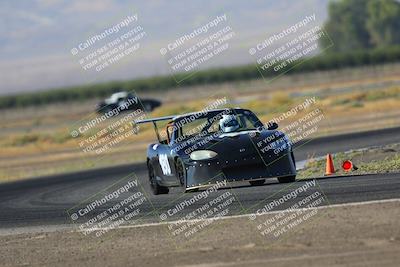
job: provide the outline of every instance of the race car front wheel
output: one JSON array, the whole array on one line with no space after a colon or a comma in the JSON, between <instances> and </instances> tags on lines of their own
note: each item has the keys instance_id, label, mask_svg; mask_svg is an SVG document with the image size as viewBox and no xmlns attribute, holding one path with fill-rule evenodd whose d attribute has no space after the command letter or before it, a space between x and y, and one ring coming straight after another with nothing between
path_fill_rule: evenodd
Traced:
<instances>
[{"instance_id":1,"label":"race car front wheel","mask_svg":"<svg viewBox=\"0 0 400 267\"><path fill-rule=\"evenodd\" d=\"M168 187L160 186L156 180L153 166L149 162L148 166L149 178L150 186L154 195L164 194L168 194L169 190Z\"/></svg>"}]
</instances>

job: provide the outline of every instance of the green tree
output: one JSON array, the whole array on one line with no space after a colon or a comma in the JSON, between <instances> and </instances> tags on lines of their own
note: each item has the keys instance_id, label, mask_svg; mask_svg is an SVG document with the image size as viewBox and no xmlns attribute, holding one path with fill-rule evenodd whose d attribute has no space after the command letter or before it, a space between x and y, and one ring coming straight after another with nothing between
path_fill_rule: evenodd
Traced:
<instances>
[{"instance_id":1,"label":"green tree","mask_svg":"<svg viewBox=\"0 0 400 267\"><path fill-rule=\"evenodd\" d=\"M375 46L389 46L395 44L400 44L400 4L391 0L382 0L380 1L369 1L367 6L368 14L368 18L366 26L370 34L370 39L371 43Z\"/></svg>"},{"instance_id":2,"label":"green tree","mask_svg":"<svg viewBox=\"0 0 400 267\"><path fill-rule=\"evenodd\" d=\"M400 3L393 0L342 0L340 1L330 2L328 9L329 18L324 27L326 31L333 41L334 45L331 51L341 52L346 51L353 51L359 49L365 49L389 46L400 44ZM327 47L329 40L326 39L321 39L321 47Z\"/></svg>"}]
</instances>

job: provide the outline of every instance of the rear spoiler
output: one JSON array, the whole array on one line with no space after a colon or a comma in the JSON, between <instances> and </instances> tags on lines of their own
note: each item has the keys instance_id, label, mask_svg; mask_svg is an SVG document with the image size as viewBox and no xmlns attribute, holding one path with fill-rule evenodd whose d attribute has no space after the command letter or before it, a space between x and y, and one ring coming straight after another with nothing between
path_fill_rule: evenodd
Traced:
<instances>
[{"instance_id":1,"label":"rear spoiler","mask_svg":"<svg viewBox=\"0 0 400 267\"><path fill-rule=\"evenodd\" d=\"M168 116L153 118L141 120L134 122L136 124L140 124L152 122L153 123L160 121L168 120L172 120L174 118L178 116L174 115L172 116Z\"/></svg>"},{"instance_id":2,"label":"rear spoiler","mask_svg":"<svg viewBox=\"0 0 400 267\"><path fill-rule=\"evenodd\" d=\"M149 123L153 123L154 128L158 141L161 142L161 137L160 139L159 131L157 126L157 122L162 121L168 120L172 120L174 118L178 116L174 115L172 116L168 116L153 118L141 120L135 121L132 122L134 129L136 129L136 125L140 124ZM139 132L134 130L134 133L136 134Z\"/></svg>"}]
</instances>

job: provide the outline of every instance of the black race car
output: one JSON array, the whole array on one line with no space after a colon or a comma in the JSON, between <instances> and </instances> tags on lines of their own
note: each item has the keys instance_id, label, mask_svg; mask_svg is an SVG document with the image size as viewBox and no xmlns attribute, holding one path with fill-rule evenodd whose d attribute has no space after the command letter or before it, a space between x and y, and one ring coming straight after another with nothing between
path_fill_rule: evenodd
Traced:
<instances>
[{"instance_id":1,"label":"black race car","mask_svg":"<svg viewBox=\"0 0 400 267\"><path fill-rule=\"evenodd\" d=\"M113 94L109 97L97 104L96 111L101 114L110 112L111 110L125 111L141 109L148 112L152 111L157 107L161 106L161 102L155 99L140 99L133 94L129 92L121 91L122 92L117 92Z\"/></svg>"},{"instance_id":2,"label":"black race car","mask_svg":"<svg viewBox=\"0 0 400 267\"><path fill-rule=\"evenodd\" d=\"M279 126L273 122L265 126L251 110L236 108L228 108L218 110L204 111L175 116L170 116L143 120L135 123L153 123L159 142L148 145L147 156L147 162L150 184L154 194L165 194L169 192L169 187L181 186L184 192L193 191L222 182L229 182L247 181L252 185L262 185L266 178L278 177L279 182L295 182L296 172L295 161L290 140L281 132L276 130ZM166 128L159 130L159 123L167 121Z\"/></svg>"}]
</instances>

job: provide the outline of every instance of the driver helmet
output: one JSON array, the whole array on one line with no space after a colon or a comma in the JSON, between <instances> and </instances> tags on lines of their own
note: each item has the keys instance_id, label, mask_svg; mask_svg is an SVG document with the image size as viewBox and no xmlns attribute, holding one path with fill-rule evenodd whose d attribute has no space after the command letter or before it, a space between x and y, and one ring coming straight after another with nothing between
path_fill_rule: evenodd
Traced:
<instances>
[{"instance_id":1,"label":"driver helmet","mask_svg":"<svg viewBox=\"0 0 400 267\"><path fill-rule=\"evenodd\" d=\"M219 122L220 128L224 133L228 133L233 132L239 128L240 126L238 121L234 115L223 115Z\"/></svg>"}]
</instances>

